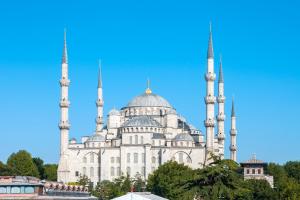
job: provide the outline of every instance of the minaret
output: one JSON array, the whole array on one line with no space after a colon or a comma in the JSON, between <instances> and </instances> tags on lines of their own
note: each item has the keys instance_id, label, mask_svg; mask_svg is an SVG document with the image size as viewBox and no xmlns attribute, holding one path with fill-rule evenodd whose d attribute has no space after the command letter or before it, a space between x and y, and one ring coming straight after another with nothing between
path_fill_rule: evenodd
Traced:
<instances>
[{"instance_id":1,"label":"minaret","mask_svg":"<svg viewBox=\"0 0 300 200\"><path fill-rule=\"evenodd\" d=\"M101 65L101 61L99 61L99 65L98 82L98 95L96 103L97 110L96 127L96 134L98 134L102 131L103 127L103 107L104 103L103 98L102 81L102 74Z\"/></svg>"},{"instance_id":2,"label":"minaret","mask_svg":"<svg viewBox=\"0 0 300 200\"><path fill-rule=\"evenodd\" d=\"M217 123L218 131L218 135L217 135L219 147L219 151L221 159L225 158L224 157L224 146L225 146L224 142L225 138L224 123L225 118L224 105L225 101L224 90L224 84L222 66L222 59L220 55L220 62L218 86L218 98L217 96L218 108Z\"/></svg>"},{"instance_id":3,"label":"minaret","mask_svg":"<svg viewBox=\"0 0 300 200\"><path fill-rule=\"evenodd\" d=\"M232 104L231 119L231 126L230 135L231 139L230 152L230 159L234 161L238 160L236 158L237 145L236 147L236 137L237 133L236 126L236 118L234 106L234 100L232 100Z\"/></svg>"},{"instance_id":4,"label":"minaret","mask_svg":"<svg viewBox=\"0 0 300 200\"><path fill-rule=\"evenodd\" d=\"M208 154L214 152L214 128L215 124L214 113L214 106L216 99L214 95L214 81L216 77L215 73L214 72L214 57L213 48L212 33L211 26L210 24L210 29L208 46L207 55L207 73L205 74L206 86L206 95L205 99L206 107L206 119L204 122L204 124L206 128L206 146L207 156L206 156L208 159Z\"/></svg>"},{"instance_id":5,"label":"minaret","mask_svg":"<svg viewBox=\"0 0 300 200\"><path fill-rule=\"evenodd\" d=\"M62 73L60 81L61 91L60 107L61 113L61 117L59 125L60 133L60 157L58 169L58 181L67 182L68 180L69 169L68 166L68 153L69 133L69 129L70 127L68 115L69 107L70 103L68 99L68 90L70 82L68 78L68 60L67 51L66 34L66 30L64 33L64 45L62 59Z\"/></svg>"}]
</instances>

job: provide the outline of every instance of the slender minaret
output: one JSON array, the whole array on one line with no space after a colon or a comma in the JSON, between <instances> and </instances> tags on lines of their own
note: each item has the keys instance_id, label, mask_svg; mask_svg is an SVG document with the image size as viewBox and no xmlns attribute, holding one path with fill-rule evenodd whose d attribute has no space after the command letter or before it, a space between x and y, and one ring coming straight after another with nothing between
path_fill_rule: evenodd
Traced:
<instances>
[{"instance_id":1,"label":"slender minaret","mask_svg":"<svg viewBox=\"0 0 300 200\"><path fill-rule=\"evenodd\" d=\"M96 127L96 134L100 134L103 128L103 107L104 103L103 98L102 81L102 76L101 61L99 61L99 65L98 82L98 95L96 103L97 110Z\"/></svg>"},{"instance_id":2,"label":"slender minaret","mask_svg":"<svg viewBox=\"0 0 300 200\"><path fill-rule=\"evenodd\" d=\"M217 99L218 105L218 110L217 121L218 133L217 137L218 139L219 151L221 159L225 158L224 157L224 146L225 146L224 142L225 138L224 123L225 118L224 105L225 101L224 90L224 84L222 66L222 58L220 55L220 62L218 86L218 95Z\"/></svg>"},{"instance_id":3,"label":"slender minaret","mask_svg":"<svg viewBox=\"0 0 300 200\"><path fill-rule=\"evenodd\" d=\"M232 100L232 104L231 119L231 126L230 135L231 139L230 152L230 159L234 161L238 160L236 158L237 145L236 147L236 137L237 133L236 126L236 118L234 106L234 100Z\"/></svg>"},{"instance_id":4,"label":"slender minaret","mask_svg":"<svg viewBox=\"0 0 300 200\"><path fill-rule=\"evenodd\" d=\"M66 30L64 33L64 45L62 59L62 75L60 80L61 92L60 107L61 113L61 117L59 125L60 131L60 157L58 169L58 181L67 182L68 180L68 175L69 171L68 164L68 153L69 133L69 129L70 127L68 115L69 107L70 103L68 99L68 90L70 82L68 78L68 60L67 51L66 34Z\"/></svg>"},{"instance_id":5,"label":"slender minaret","mask_svg":"<svg viewBox=\"0 0 300 200\"><path fill-rule=\"evenodd\" d=\"M214 81L216 77L215 73L214 72L214 57L213 48L212 33L211 26L210 24L210 29L208 46L207 55L207 73L205 74L206 86L206 95L205 99L206 107L206 119L204 122L204 124L206 128L206 147L207 155L214 152L214 131L215 121L214 117L215 115L214 110L214 106L216 99L214 95Z\"/></svg>"}]
</instances>

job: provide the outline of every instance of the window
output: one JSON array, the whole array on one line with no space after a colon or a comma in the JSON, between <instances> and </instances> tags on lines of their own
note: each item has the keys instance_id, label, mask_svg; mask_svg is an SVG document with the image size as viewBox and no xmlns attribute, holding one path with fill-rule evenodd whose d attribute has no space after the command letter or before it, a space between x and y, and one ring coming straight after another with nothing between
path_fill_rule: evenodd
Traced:
<instances>
[{"instance_id":1,"label":"window","mask_svg":"<svg viewBox=\"0 0 300 200\"><path fill-rule=\"evenodd\" d=\"M159 140L159 146L161 146L161 140Z\"/></svg>"},{"instance_id":2,"label":"window","mask_svg":"<svg viewBox=\"0 0 300 200\"><path fill-rule=\"evenodd\" d=\"M92 167L90 167L90 177L94 177L94 168Z\"/></svg>"},{"instance_id":3,"label":"window","mask_svg":"<svg viewBox=\"0 0 300 200\"><path fill-rule=\"evenodd\" d=\"M130 144L132 144L132 136L128 137L130 138Z\"/></svg>"},{"instance_id":4,"label":"window","mask_svg":"<svg viewBox=\"0 0 300 200\"><path fill-rule=\"evenodd\" d=\"M120 157L116 157L116 163L120 163Z\"/></svg>"},{"instance_id":5,"label":"window","mask_svg":"<svg viewBox=\"0 0 300 200\"><path fill-rule=\"evenodd\" d=\"M183 161L183 153L179 153L179 163L182 163Z\"/></svg>"},{"instance_id":6,"label":"window","mask_svg":"<svg viewBox=\"0 0 300 200\"><path fill-rule=\"evenodd\" d=\"M115 176L115 171L114 167L111 167L111 176Z\"/></svg>"},{"instance_id":7,"label":"window","mask_svg":"<svg viewBox=\"0 0 300 200\"><path fill-rule=\"evenodd\" d=\"M258 174L261 174L261 169L258 169Z\"/></svg>"},{"instance_id":8,"label":"window","mask_svg":"<svg viewBox=\"0 0 300 200\"><path fill-rule=\"evenodd\" d=\"M111 157L111 163L114 163L114 157Z\"/></svg>"},{"instance_id":9,"label":"window","mask_svg":"<svg viewBox=\"0 0 300 200\"><path fill-rule=\"evenodd\" d=\"M79 172L77 171L75 171L75 176L79 176Z\"/></svg>"},{"instance_id":10,"label":"window","mask_svg":"<svg viewBox=\"0 0 300 200\"><path fill-rule=\"evenodd\" d=\"M130 153L127 153L127 163L130 163Z\"/></svg>"},{"instance_id":11,"label":"window","mask_svg":"<svg viewBox=\"0 0 300 200\"><path fill-rule=\"evenodd\" d=\"M12 187L11 189L11 193L14 194L20 193L21 192L21 188L19 187Z\"/></svg>"},{"instance_id":12,"label":"window","mask_svg":"<svg viewBox=\"0 0 300 200\"><path fill-rule=\"evenodd\" d=\"M141 169L141 173L144 177L145 175L145 167L142 167Z\"/></svg>"},{"instance_id":13,"label":"window","mask_svg":"<svg viewBox=\"0 0 300 200\"><path fill-rule=\"evenodd\" d=\"M135 135L135 144L138 144L138 137L139 136Z\"/></svg>"},{"instance_id":14,"label":"window","mask_svg":"<svg viewBox=\"0 0 300 200\"><path fill-rule=\"evenodd\" d=\"M142 163L146 162L145 161L145 153L140 154L142 155Z\"/></svg>"},{"instance_id":15,"label":"window","mask_svg":"<svg viewBox=\"0 0 300 200\"><path fill-rule=\"evenodd\" d=\"M131 168L129 167L127 167L126 170L128 175L130 176L131 172Z\"/></svg>"},{"instance_id":16,"label":"window","mask_svg":"<svg viewBox=\"0 0 300 200\"><path fill-rule=\"evenodd\" d=\"M0 194L7 193L6 187L0 187Z\"/></svg>"},{"instance_id":17,"label":"window","mask_svg":"<svg viewBox=\"0 0 300 200\"><path fill-rule=\"evenodd\" d=\"M86 167L83 167L83 173L82 171L83 175L86 175Z\"/></svg>"},{"instance_id":18,"label":"window","mask_svg":"<svg viewBox=\"0 0 300 200\"><path fill-rule=\"evenodd\" d=\"M90 162L93 163L94 163L94 155L95 154L91 153L90 158Z\"/></svg>"},{"instance_id":19,"label":"window","mask_svg":"<svg viewBox=\"0 0 300 200\"><path fill-rule=\"evenodd\" d=\"M141 144L145 143L144 142L144 138L145 137L141 136Z\"/></svg>"},{"instance_id":20,"label":"window","mask_svg":"<svg viewBox=\"0 0 300 200\"><path fill-rule=\"evenodd\" d=\"M156 161L156 159L153 155L152 160L153 165Z\"/></svg>"},{"instance_id":21,"label":"window","mask_svg":"<svg viewBox=\"0 0 300 200\"><path fill-rule=\"evenodd\" d=\"M85 157L83 157L83 163L87 163L87 158Z\"/></svg>"},{"instance_id":22,"label":"window","mask_svg":"<svg viewBox=\"0 0 300 200\"><path fill-rule=\"evenodd\" d=\"M121 175L121 171L120 167L117 167L117 176L120 176Z\"/></svg>"},{"instance_id":23,"label":"window","mask_svg":"<svg viewBox=\"0 0 300 200\"><path fill-rule=\"evenodd\" d=\"M255 174L255 169L252 169L252 174Z\"/></svg>"},{"instance_id":24,"label":"window","mask_svg":"<svg viewBox=\"0 0 300 200\"><path fill-rule=\"evenodd\" d=\"M247 174L250 174L250 170L248 168L246 171Z\"/></svg>"},{"instance_id":25,"label":"window","mask_svg":"<svg viewBox=\"0 0 300 200\"><path fill-rule=\"evenodd\" d=\"M134 153L134 163L138 163L138 153Z\"/></svg>"}]
</instances>

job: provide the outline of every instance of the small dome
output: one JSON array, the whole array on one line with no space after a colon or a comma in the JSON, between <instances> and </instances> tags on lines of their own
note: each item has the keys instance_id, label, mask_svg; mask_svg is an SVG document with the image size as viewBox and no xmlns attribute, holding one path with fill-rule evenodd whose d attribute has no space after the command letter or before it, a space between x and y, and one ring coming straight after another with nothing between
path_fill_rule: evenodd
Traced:
<instances>
[{"instance_id":1,"label":"small dome","mask_svg":"<svg viewBox=\"0 0 300 200\"><path fill-rule=\"evenodd\" d=\"M171 109L165 114L171 114L176 115L177 114L175 109Z\"/></svg>"},{"instance_id":2,"label":"small dome","mask_svg":"<svg viewBox=\"0 0 300 200\"><path fill-rule=\"evenodd\" d=\"M167 100L166 100L162 97L158 95L151 93L145 93L143 94L138 96L134 98L128 103L127 107L163 107L172 108L172 107Z\"/></svg>"},{"instance_id":3,"label":"small dome","mask_svg":"<svg viewBox=\"0 0 300 200\"><path fill-rule=\"evenodd\" d=\"M105 141L105 137L104 136L95 134L95 135L90 136L87 141L88 142L94 141L93 142Z\"/></svg>"},{"instance_id":4,"label":"small dome","mask_svg":"<svg viewBox=\"0 0 300 200\"><path fill-rule=\"evenodd\" d=\"M123 127L161 127L161 124L149 116L136 116L131 118L125 122L124 123L122 126Z\"/></svg>"},{"instance_id":5,"label":"small dome","mask_svg":"<svg viewBox=\"0 0 300 200\"><path fill-rule=\"evenodd\" d=\"M194 141L193 137L190 135L186 133L181 133L177 135L176 135L174 139L176 141Z\"/></svg>"},{"instance_id":6,"label":"small dome","mask_svg":"<svg viewBox=\"0 0 300 200\"><path fill-rule=\"evenodd\" d=\"M152 139L165 139L166 138L164 134L158 133L153 133Z\"/></svg>"},{"instance_id":7,"label":"small dome","mask_svg":"<svg viewBox=\"0 0 300 200\"><path fill-rule=\"evenodd\" d=\"M115 109L110 110L109 114L110 116L115 115L119 116L120 115L121 115L119 110L118 110L114 108Z\"/></svg>"}]
</instances>

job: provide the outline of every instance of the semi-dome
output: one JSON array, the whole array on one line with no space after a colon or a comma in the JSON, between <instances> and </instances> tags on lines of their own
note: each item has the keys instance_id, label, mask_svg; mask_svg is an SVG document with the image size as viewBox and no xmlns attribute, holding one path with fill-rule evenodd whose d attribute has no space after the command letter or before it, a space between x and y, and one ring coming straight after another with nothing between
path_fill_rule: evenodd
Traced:
<instances>
[{"instance_id":1,"label":"semi-dome","mask_svg":"<svg viewBox=\"0 0 300 200\"><path fill-rule=\"evenodd\" d=\"M172 107L168 101L162 97L158 95L151 93L144 93L144 94L134 97L127 105L127 107L163 107L172 108Z\"/></svg>"},{"instance_id":2,"label":"semi-dome","mask_svg":"<svg viewBox=\"0 0 300 200\"><path fill-rule=\"evenodd\" d=\"M105 141L105 137L104 136L95 134L95 135L90 136L87 141L90 142L96 142Z\"/></svg>"},{"instance_id":3,"label":"semi-dome","mask_svg":"<svg viewBox=\"0 0 300 200\"><path fill-rule=\"evenodd\" d=\"M174 139L176 141L194 141L193 137L190 135L186 133L181 133L177 135L176 135Z\"/></svg>"},{"instance_id":4,"label":"semi-dome","mask_svg":"<svg viewBox=\"0 0 300 200\"><path fill-rule=\"evenodd\" d=\"M136 116L131 118L125 122L124 123L122 126L123 127L161 127L161 124L149 116Z\"/></svg>"},{"instance_id":5,"label":"semi-dome","mask_svg":"<svg viewBox=\"0 0 300 200\"><path fill-rule=\"evenodd\" d=\"M109 113L110 116L114 115L118 115L116 116L121 115L119 110L118 110L114 108L115 109L110 110Z\"/></svg>"}]
</instances>

